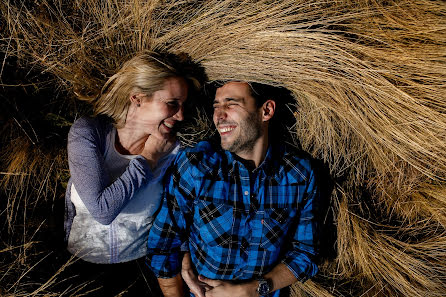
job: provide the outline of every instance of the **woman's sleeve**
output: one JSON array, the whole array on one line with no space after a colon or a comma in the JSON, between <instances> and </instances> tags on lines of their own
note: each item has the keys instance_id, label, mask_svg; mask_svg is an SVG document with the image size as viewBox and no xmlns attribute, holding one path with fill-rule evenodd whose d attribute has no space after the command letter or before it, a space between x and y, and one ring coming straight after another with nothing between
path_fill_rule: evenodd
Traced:
<instances>
[{"instance_id":1,"label":"woman's sleeve","mask_svg":"<svg viewBox=\"0 0 446 297\"><path fill-rule=\"evenodd\" d=\"M100 131L101 126L97 124L97 120L86 118L81 118L74 123L70 130L68 138L68 160L72 181L82 201L95 220L102 224L107 225L111 223L121 211L139 188L144 185L153 177L148 163L141 155L131 160L128 167L121 176L112 182L109 174L106 169L104 162L104 158L101 147L101 141L106 142L100 135L106 132Z\"/></svg>"}]
</instances>

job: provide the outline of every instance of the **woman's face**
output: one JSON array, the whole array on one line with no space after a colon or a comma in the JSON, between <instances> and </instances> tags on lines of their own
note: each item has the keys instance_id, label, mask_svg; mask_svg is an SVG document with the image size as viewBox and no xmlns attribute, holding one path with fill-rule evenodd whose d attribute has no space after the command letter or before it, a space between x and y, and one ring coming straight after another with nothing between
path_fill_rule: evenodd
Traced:
<instances>
[{"instance_id":1,"label":"woman's face","mask_svg":"<svg viewBox=\"0 0 446 297\"><path fill-rule=\"evenodd\" d=\"M145 134L150 134L156 137L166 139L170 137L173 128L177 121L183 121L183 116L184 102L186 101L187 97L188 86L183 78L179 77L172 77L165 80L164 84L162 89L154 92L150 97L143 94L137 94L131 105L128 117L126 121L127 123L131 122L135 125L135 129L142 129Z\"/></svg>"}]
</instances>

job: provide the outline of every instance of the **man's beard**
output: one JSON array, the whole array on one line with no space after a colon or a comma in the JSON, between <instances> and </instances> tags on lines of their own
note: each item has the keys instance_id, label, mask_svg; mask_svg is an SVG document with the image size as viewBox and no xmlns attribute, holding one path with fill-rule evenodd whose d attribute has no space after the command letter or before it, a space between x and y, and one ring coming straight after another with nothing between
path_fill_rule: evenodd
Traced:
<instances>
[{"instance_id":1,"label":"man's beard","mask_svg":"<svg viewBox=\"0 0 446 297\"><path fill-rule=\"evenodd\" d=\"M261 135L261 123L259 119L259 114L255 113L250 113L246 119L239 123L239 137L232 142L226 145L222 144L222 148L236 154L241 153L248 152L252 150L257 140Z\"/></svg>"}]
</instances>

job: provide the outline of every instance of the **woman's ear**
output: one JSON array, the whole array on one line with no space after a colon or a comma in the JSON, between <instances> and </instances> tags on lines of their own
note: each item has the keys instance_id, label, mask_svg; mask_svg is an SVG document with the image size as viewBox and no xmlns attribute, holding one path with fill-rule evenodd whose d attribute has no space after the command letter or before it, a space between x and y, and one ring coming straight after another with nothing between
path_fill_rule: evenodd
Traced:
<instances>
[{"instance_id":1,"label":"woman's ear","mask_svg":"<svg viewBox=\"0 0 446 297\"><path fill-rule=\"evenodd\" d=\"M262 106L262 120L265 121L269 121L273 116L275 112L275 109L276 105L275 101L270 99L271 100L267 100Z\"/></svg>"},{"instance_id":2,"label":"woman's ear","mask_svg":"<svg viewBox=\"0 0 446 297\"><path fill-rule=\"evenodd\" d=\"M141 99L143 95L144 94L135 93L131 93L129 97L129 99L131 103L136 105L138 108L141 104Z\"/></svg>"}]
</instances>

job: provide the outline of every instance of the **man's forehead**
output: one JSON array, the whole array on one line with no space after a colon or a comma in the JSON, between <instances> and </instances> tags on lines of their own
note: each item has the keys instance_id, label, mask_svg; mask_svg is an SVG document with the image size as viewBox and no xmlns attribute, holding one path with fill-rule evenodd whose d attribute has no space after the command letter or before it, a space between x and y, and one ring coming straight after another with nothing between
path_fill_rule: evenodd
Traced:
<instances>
[{"instance_id":1,"label":"man's forehead","mask_svg":"<svg viewBox=\"0 0 446 297\"><path fill-rule=\"evenodd\" d=\"M235 81L231 81L218 88L217 88L215 97L219 99L223 99L228 96L238 98L243 98L251 95L250 91L250 87L248 83L247 82Z\"/></svg>"}]
</instances>

